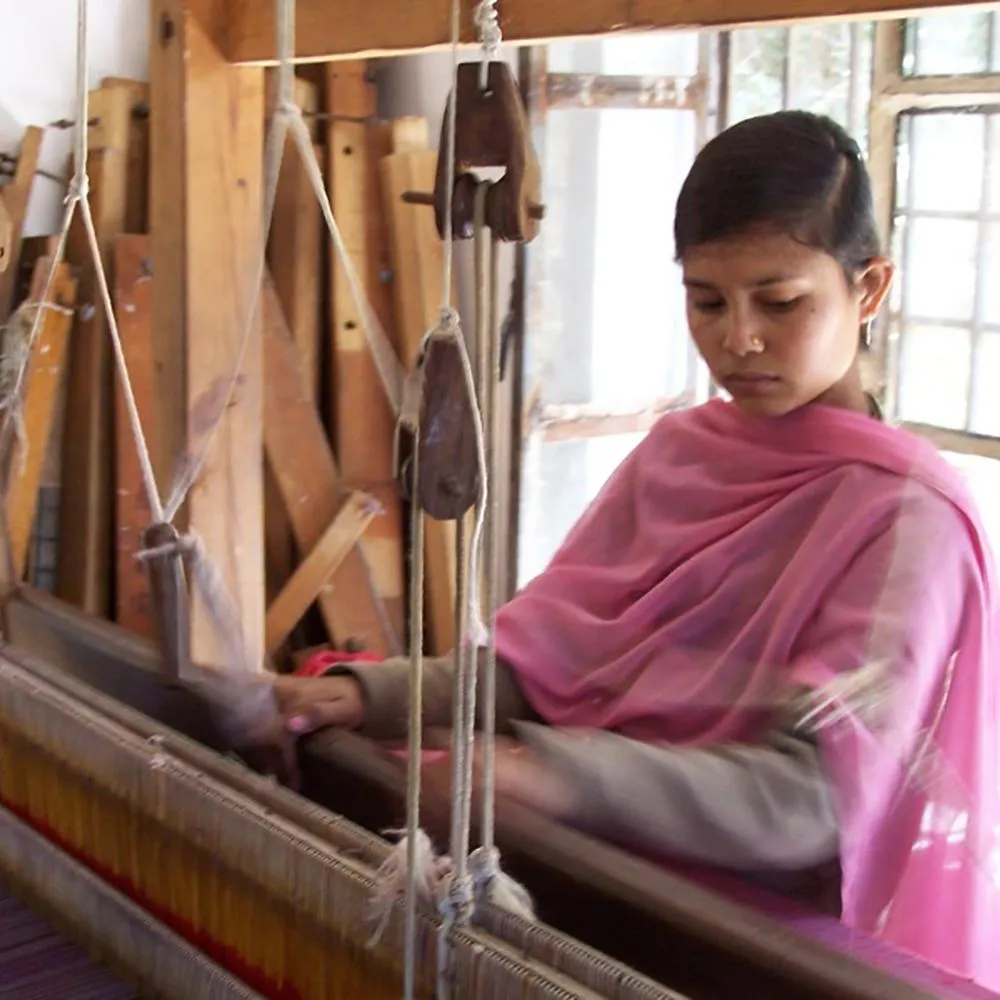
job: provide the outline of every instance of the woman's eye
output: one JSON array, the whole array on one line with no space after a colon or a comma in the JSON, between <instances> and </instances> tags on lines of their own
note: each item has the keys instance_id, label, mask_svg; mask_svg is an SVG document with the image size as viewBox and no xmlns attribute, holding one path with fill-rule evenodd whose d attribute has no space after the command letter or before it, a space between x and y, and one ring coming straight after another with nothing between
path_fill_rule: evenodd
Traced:
<instances>
[{"instance_id":1,"label":"woman's eye","mask_svg":"<svg viewBox=\"0 0 1000 1000\"><path fill-rule=\"evenodd\" d=\"M700 312L709 313L715 313L720 311L724 306L724 301L720 299L716 300L709 300L695 301L693 304L694 308Z\"/></svg>"},{"instance_id":2,"label":"woman's eye","mask_svg":"<svg viewBox=\"0 0 1000 1000\"><path fill-rule=\"evenodd\" d=\"M790 311L796 307L802 299L799 296L794 298L785 300L773 300L764 302L764 307L771 311L781 313Z\"/></svg>"}]
</instances>

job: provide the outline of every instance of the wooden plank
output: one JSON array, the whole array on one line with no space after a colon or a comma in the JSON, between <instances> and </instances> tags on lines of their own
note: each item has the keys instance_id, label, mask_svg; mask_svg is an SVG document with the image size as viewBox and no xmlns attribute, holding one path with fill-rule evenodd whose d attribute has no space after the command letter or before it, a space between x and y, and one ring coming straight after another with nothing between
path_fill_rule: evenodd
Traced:
<instances>
[{"instance_id":1,"label":"wooden plank","mask_svg":"<svg viewBox=\"0 0 1000 1000\"><path fill-rule=\"evenodd\" d=\"M262 451L261 347L259 318L250 330L234 395L225 403L237 368L252 306L262 235L261 217L264 71L228 66L199 18L213 15L208 2L189 2L185 11L185 237L187 456L201 455L207 447L207 458L188 502L189 527L200 537L239 615L245 648L263 650L264 594ZM223 663L225 652L199 595L193 600L191 658L207 665Z\"/></svg>"},{"instance_id":2,"label":"wooden plank","mask_svg":"<svg viewBox=\"0 0 1000 1000\"><path fill-rule=\"evenodd\" d=\"M150 68L150 138L149 215L153 268L156 278L152 288L152 326L157 378L156 407L159 449L153 460L161 495L169 491L177 465L186 448L186 282L185 278L186 188L185 168L187 140L185 109L187 87L183 0L153 0L151 11ZM187 509L181 511L179 526L186 524Z\"/></svg>"},{"instance_id":3,"label":"wooden plank","mask_svg":"<svg viewBox=\"0 0 1000 1000\"><path fill-rule=\"evenodd\" d=\"M419 152L395 153L382 159L382 182L384 203L390 230L393 255L393 281L400 340L404 363L408 368L414 363L423 337L436 322L439 314L443 266L443 248L435 227L433 210L404 203L401 196L407 190L432 190L436 167L436 153L426 150ZM430 652L440 655L450 651L455 641L453 615L454 599L455 525L427 518L425 522L426 613Z\"/></svg>"},{"instance_id":4,"label":"wooden plank","mask_svg":"<svg viewBox=\"0 0 1000 1000\"><path fill-rule=\"evenodd\" d=\"M115 542L116 584L115 590L116 622L131 632L152 639L155 635L147 572L134 557L142 545L142 533L151 524L151 506L142 478L141 469L120 383L116 381L115 404L115 454L116 507ZM152 331L152 285L150 237L143 235L123 235L116 240L114 298L123 350L147 443L152 452L156 452L155 370Z\"/></svg>"},{"instance_id":5,"label":"wooden plank","mask_svg":"<svg viewBox=\"0 0 1000 1000\"><path fill-rule=\"evenodd\" d=\"M268 260L275 288L298 351L310 398L318 401L320 389L321 323L322 286L321 280L324 226L320 208L301 157L294 143L289 141L285 149L278 183L268 248ZM289 579L294 568L296 555L293 536L278 487L263 454L266 592L269 601L274 599ZM295 99L306 114L319 110L319 90L315 84L305 80L295 79ZM268 107L272 107L277 78L272 72L268 79Z\"/></svg>"},{"instance_id":6,"label":"wooden plank","mask_svg":"<svg viewBox=\"0 0 1000 1000\"><path fill-rule=\"evenodd\" d=\"M4 187L3 194L6 209L9 219L10 234L8 239L6 256L9 264L0 274L0 323L4 322L14 307L14 294L18 278L18 265L26 215L42 144L43 132L40 128L28 127L23 135L18 154L18 160L12 182Z\"/></svg>"},{"instance_id":7,"label":"wooden plank","mask_svg":"<svg viewBox=\"0 0 1000 1000\"><path fill-rule=\"evenodd\" d=\"M48 301L68 311L43 310L35 346L27 368L23 391L23 409L26 450L21 456L15 450L10 467L12 474L6 497L6 516L16 577L20 580L24 577L47 452L59 411L60 389L66 369L73 308L76 298L77 284L68 265L64 263L57 268L52 293ZM30 293L32 301L41 301L50 263L50 258L40 258L36 265Z\"/></svg>"},{"instance_id":8,"label":"wooden plank","mask_svg":"<svg viewBox=\"0 0 1000 1000\"><path fill-rule=\"evenodd\" d=\"M384 390L344 268L337 254L331 251L331 431L342 476L352 487L374 492L386 511L361 543L396 634L402 637L405 627L403 518L402 507L393 479L393 447L395 416ZM328 126L329 187L332 205L346 247L363 286L369 304L388 336L395 328L391 288L387 279L391 267L385 219L381 202L379 166L384 138L368 120L377 114L377 94L365 61L330 64L326 69L326 108L333 116Z\"/></svg>"},{"instance_id":9,"label":"wooden plank","mask_svg":"<svg viewBox=\"0 0 1000 1000\"><path fill-rule=\"evenodd\" d=\"M129 233L138 234L149 232L150 121L149 110L150 85L145 82L121 77L106 77L102 82L102 88L123 88L130 94L131 110L127 140L128 176L125 230Z\"/></svg>"},{"instance_id":10,"label":"wooden plank","mask_svg":"<svg viewBox=\"0 0 1000 1000\"><path fill-rule=\"evenodd\" d=\"M696 5L686 0L504 0L498 7L504 42L515 45L540 44L562 38L584 38L627 32L687 28L717 28L811 20L898 18L934 11L996 9L996 3L969 4L960 0L844 0L832 6L827 0L704 0ZM448 47L451 34L451 0L425 0L420 4L407 0L297 0L295 53L298 60L307 61L398 55L413 51ZM276 61L275 12L272 0L227 0L229 26L225 51L232 62L272 63ZM460 34L464 44L475 44L476 34L470 6L463 11Z\"/></svg>"},{"instance_id":11,"label":"wooden plank","mask_svg":"<svg viewBox=\"0 0 1000 1000\"><path fill-rule=\"evenodd\" d=\"M343 484L319 415L310 399L299 366L297 353L272 285L268 280L263 291L264 361L268 376L264 384L264 430L266 453L285 503L300 553L309 555L340 510L350 492ZM359 547L353 548L318 597L318 606L332 639L342 648L353 645L382 656L395 651L386 627L385 610L370 584L368 569Z\"/></svg>"},{"instance_id":12,"label":"wooden plank","mask_svg":"<svg viewBox=\"0 0 1000 1000\"><path fill-rule=\"evenodd\" d=\"M265 635L267 653L273 656L306 612L328 580L359 541L376 514L376 508L371 498L359 493L352 493L314 548L301 563L267 611Z\"/></svg>"},{"instance_id":13,"label":"wooden plank","mask_svg":"<svg viewBox=\"0 0 1000 1000\"><path fill-rule=\"evenodd\" d=\"M67 261L80 268L79 308L73 335L67 389L62 456L57 595L92 615L111 617L112 490L113 472L113 380L109 328L81 215L76 214L67 245ZM90 204L105 272L113 275L113 241L124 230L127 192L127 151L131 105L129 94L124 90L103 88L90 93L91 108L97 123L89 130L94 141L87 164L90 181Z\"/></svg>"},{"instance_id":14,"label":"wooden plank","mask_svg":"<svg viewBox=\"0 0 1000 1000\"><path fill-rule=\"evenodd\" d=\"M12 218L4 197L2 189L0 189L0 275L11 266L17 267L17 263L12 263L11 247L14 227Z\"/></svg>"}]
</instances>

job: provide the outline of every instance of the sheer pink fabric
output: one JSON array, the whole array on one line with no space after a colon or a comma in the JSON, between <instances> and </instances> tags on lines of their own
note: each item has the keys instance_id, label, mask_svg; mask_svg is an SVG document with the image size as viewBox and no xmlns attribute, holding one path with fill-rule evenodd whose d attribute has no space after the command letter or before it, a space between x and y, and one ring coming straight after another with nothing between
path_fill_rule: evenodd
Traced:
<instances>
[{"instance_id":1,"label":"sheer pink fabric","mask_svg":"<svg viewBox=\"0 0 1000 1000\"><path fill-rule=\"evenodd\" d=\"M687 745L753 740L774 724L777 707L798 684L838 701L820 731L822 751L835 786L842 833L843 921L994 989L1000 988L1000 900L994 832L999 820L997 671L998 605L994 570L977 514L957 473L926 442L857 413L816 405L779 419L755 418L720 400L664 418L618 470L543 572L497 615L497 650L515 670L532 705L553 726L612 729L635 739ZM883 681L855 700L836 696L843 681L870 674Z\"/></svg>"}]
</instances>

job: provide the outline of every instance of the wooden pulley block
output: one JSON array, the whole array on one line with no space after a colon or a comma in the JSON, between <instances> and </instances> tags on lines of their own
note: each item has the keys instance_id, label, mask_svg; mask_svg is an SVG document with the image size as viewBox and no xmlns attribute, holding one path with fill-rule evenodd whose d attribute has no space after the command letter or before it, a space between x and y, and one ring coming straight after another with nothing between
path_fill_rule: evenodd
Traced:
<instances>
[{"instance_id":1,"label":"wooden pulley block","mask_svg":"<svg viewBox=\"0 0 1000 1000\"><path fill-rule=\"evenodd\" d=\"M13 222L6 204L2 190L0 190L0 273L4 272L11 266L13 253L12 247L13 243Z\"/></svg>"},{"instance_id":2,"label":"wooden pulley block","mask_svg":"<svg viewBox=\"0 0 1000 1000\"><path fill-rule=\"evenodd\" d=\"M406 392L396 439L396 461L397 477L405 497L418 503L426 513L437 520L460 520L475 503L480 487L480 482L473 407L465 377L460 346L452 338L430 336L408 382L409 399ZM414 449L419 449L416 483L412 475Z\"/></svg>"},{"instance_id":3,"label":"wooden pulley block","mask_svg":"<svg viewBox=\"0 0 1000 1000\"><path fill-rule=\"evenodd\" d=\"M439 154L433 199L438 233L445 238L445 208L451 199L453 236L460 240L472 237L475 176L471 171L484 168L505 168L505 174L491 188L487 201L485 222L497 239L509 242L527 242L534 238L544 211L540 203L540 168L531 142L528 120L517 84L510 67L505 62L491 62L488 67L487 86L481 89L481 62L472 62L459 65L451 100L455 101L455 131L454 188L448 192L448 164L445 156ZM448 149L448 114L443 121L440 151Z\"/></svg>"},{"instance_id":4,"label":"wooden pulley block","mask_svg":"<svg viewBox=\"0 0 1000 1000\"><path fill-rule=\"evenodd\" d=\"M165 676L168 682L178 684L190 671L190 632L189 599L177 529L171 524L159 523L150 526L143 532L142 545L145 550L167 549L163 553L151 554L145 559L149 575L153 618Z\"/></svg>"}]
</instances>

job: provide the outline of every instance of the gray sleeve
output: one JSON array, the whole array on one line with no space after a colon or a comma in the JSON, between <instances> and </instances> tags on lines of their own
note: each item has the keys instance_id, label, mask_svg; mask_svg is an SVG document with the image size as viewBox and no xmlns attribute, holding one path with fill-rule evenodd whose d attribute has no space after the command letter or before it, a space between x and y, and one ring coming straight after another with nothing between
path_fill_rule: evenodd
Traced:
<instances>
[{"instance_id":1,"label":"gray sleeve","mask_svg":"<svg viewBox=\"0 0 1000 1000\"><path fill-rule=\"evenodd\" d=\"M406 658L393 658L379 663L351 665L336 672L352 674L361 683L365 705L365 720L360 732L370 738L381 741L392 741L405 738L407 731L410 678L410 661ZM452 656L428 657L424 660L422 689L425 728L450 728L452 723L453 690L455 671ZM496 675L496 715L498 732L507 733L513 720L536 720L537 716L528 703L512 670L503 661L498 661ZM482 690L485 657L480 655L478 665L478 682Z\"/></svg>"},{"instance_id":2,"label":"gray sleeve","mask_svg":"<svg viewBox=\"0 0 1000 1000\"><path fill-rule=\"evenodd\" d=\"M781 730L760 745L731 744L708 748L675 748L640 743L609 732L589 732L578 735L531 724L517 724L518 734L567 782L574 804L572 815L561 817L566 821L639 850L740 871L796 871L833 860L838 854L838 827L830 786L822 767L817 748L807 739Z\"/></svg>"}]
</instances>

